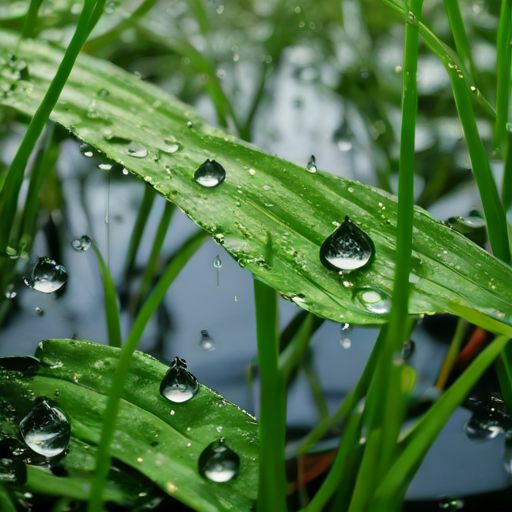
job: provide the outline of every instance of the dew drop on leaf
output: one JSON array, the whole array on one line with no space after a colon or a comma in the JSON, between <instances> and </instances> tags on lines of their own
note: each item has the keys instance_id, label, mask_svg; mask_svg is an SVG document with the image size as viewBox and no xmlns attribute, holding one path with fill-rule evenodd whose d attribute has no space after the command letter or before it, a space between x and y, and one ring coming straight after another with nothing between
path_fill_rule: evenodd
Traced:
<instances>
[{"instance_id":1,"label":"dew drop on leaf","mask_svg":"<svg viewBox=\"0 0 512 512\"><path fill-rule=\"evenodd\" d=\"M351 271L362 268L369 263L374 253L374 247L373 243L367 234L349 220L348 215L341 226L325 240L320 249L320 259L323 265L331 270L344 271Z\"/></svg>"},{"instance_id":2,"label":"dew drop on leaf","mask_svg":"<svg viewBox=\"0 0 512 512\"><path fill-rule=\"evenodd\" d=\"M314 155L311 155L311 157L307 164L306 169L308 172L312 173L316 173L317 171L316 160Z\"/></svg>"},{"instance_id":3,"label":"dew drop on leaf","mask_svg":"<svg viewBox=\"0 0 512 512\"><path fill-rule=\"evenodd\" d=\"M199 473L205 478L214 482L227 482L233 479L238 473L240 465L240 458L234 451L227 447L223 438L213 442L206 447L199 458Z\"/></svg>"},{"instance_id":4,"label":"dew drop on leaf","mask_svg":"<svg viewBox=\"0 0 512 512\"><path fill-rule=\"evenodd\" d=\"M199 386L196 378L188 371L186 361L176 356L175 358L163 379L160 386L160 394L166 399L172 402L178 403L185 402L193 398L198 391Z\"/></svg>"},{"instance_id":5,"label":"dew drop on leaf","mask_svg":"<svg viewBox=\"0 0 512 512\"><path fill-rule=\"evenodd\" d=\"M148 152L146 148L142 145L136 142L131 142L126 149L126 154L132 157L137 158L144 158L147 156Z\"/></svg>"},{"instance_id":6,"label":"dew drop on leaf","mask_svg":"<svg viewBox=\"0 0 512 512\"><path fill-rule=\"evenodd\" d=\"M391 301L389 296L384 292L372 287L367 287L356 291L356 297L362 305L372 313L381 314L386 314L390 312L391 308Z\"/></svg>"},{"instance_id":7,"label":"dew drop on leaf","mask_svg":"<svg viewBox=\"0 0 512 512\"><path fill-rule=\"evenodd\" d=\"M404 342L402 347L401 354L401 359L406 360L412 356L415 350L415 342L411 340Z\"/></svg>"},{"instance_id":8,"label":"dew drop on leaf","mask_svg":"<svg viewBox=\"0 0 512 512\"><path fill-rule=\"evenodd\" d=\"M214 160L210 160L208 159L196 170L194 176L194 180L201 185L205 187L210 188L217 186L224 181L226 174L225 170L219 163Z\"/></svg>"},{"instance_id":9,"label":"dew drop on leaf","mask_svg":"<svg viewBox=\"0 0 512 512\"><path fill-rule=\"evenodd\" d=\"M201 333L202 337L200 341L200 347L205 351L211 351L215 350L216 346L216 342L215 341L209 334L207 330L201 330Z\"/></svg>"},{"instance_id":10,"label":"dew drop on leaf","mask_svg":"<svg viewBox=\"0 0 512 512\"><path fill-rule=\"evenodd\" d=\"M31 282L24 278L24 281L26 285L42 293L51 293L56 291L62 287L66 282L68 278L68 274L65 268L61 265L57 265L55 261L47 257L43 257L38 259L32 271Z\"/></svg>"},{"instance_id":11,"label":"dew drop on leaf","mask_svg":"<svg viewBox=\"0 0 512 512\"><path fill-rule=\"evenodd\" d=\"M91 240L87 235L83 235L80 239L76 239L72 241L72 247L78 252L84 252L88 250L91 245Z\"/></svg>"},{"instance_id":12,"label":"dew drop on leaf","mask_svg":"<svg viewBox=\"0 0 512 512\"><path fill-rule=\"evenodd\" d=\"M48 458L54 457L61 454L67 447L69 442L71 429L68 421L64 414L58 409L51 406L46 400L34 406L34 407L26 417L22 419L19 425L20 432L26 444L35 452Z\"/></svg>"}]
</instances>

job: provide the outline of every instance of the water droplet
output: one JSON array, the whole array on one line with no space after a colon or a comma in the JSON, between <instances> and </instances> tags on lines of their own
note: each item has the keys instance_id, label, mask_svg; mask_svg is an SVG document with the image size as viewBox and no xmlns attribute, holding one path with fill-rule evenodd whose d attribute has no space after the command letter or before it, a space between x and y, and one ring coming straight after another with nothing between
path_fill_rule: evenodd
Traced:
<instances>
[{"instance_id":1,"label":"water droplet","mask_svg":"<svg viewBox=\"0 0 512 512\"><path fill-rule=\"evenodd\" d=\"M187 122L187 127L191 128L193 127L193 123L190 121Z\"/></svg>"},{"instance_id":2,"label":"water droplet","mask_svg":"<svg viewBox=\"0 0 512 512\"><path fill-rule=\"evenodd\" d=\"M186 361L176 356L169 369L164 377L160 386L160 392L163 397L172 402L179 403L188 401L195 396L199 389L199 386L196 378L188 371Z\"/></svg>"},{"instance_id":3,"label":"water droplet","mask_svg":"<svg viewBox=\"0 0 512 512\"><path fill-rule=\"evenodd\" d=\"M216 346L216 342L215 341L209 334L207 330L201 330L201 332L202 338L200 342L200 346L203 350L207 351L211 351L215 350Z\"/></svg>"},{"instance_id":4,"label":"water droplet","mask_svg":"<svg viewBox=\"0 0 512 512\"><path fill-rule=\"evenodd\" d=\"M337 229L325 240L320 249L320 259L323 265L332 270L351 271L362 268L369 263L374 253L374 247L373 243L366 233L350 221L348 215L341 226Z\"/></svg>"},{"instance_id":5,"label":"water droplet","mask_svg":"<svg viewBox=\"0 0 512 512\"><path fill-rule=\"evenodd\" d=\"M306 169L308 172L312 173L316 173L317 171L316 160L314 155L311 155L311 157L307 164Z\"/></svg>"},{"instance_id":6,"label":"water droplet","mask_svg":"<svg viewBox=\"0 0 512 512\"><path fill-rule=\"evenodd\" d=\"M218 255L214 258L213 263L214 268L219 269L222 267L222 262L219 257L219 255Z\"/></svg>"},{"instance_id":7,"label":"water droplet","mask_svg":"<svg viewBox=\"0 0 512 512\"><path fill-rule=\"evenodd\" d=\"M411 340L404 342L402 348L401 353L401 357L404 361L411 357L415 350L415 342Z\"/></svg>"},{"instance_id":8,"label":"water droplet","mask_svg":"<svg viewBox=\"0 0 512 512\"><path fill-rule=\"evenodd\" d=\"M39 307L35 307L35 311L36 315L41 316L45 315L44 314L44 310L43 309Z\"/></svg>"},{"instance_id":9,"label":"water droplet","mask_svg":"<svg viewBox=\"0 0 512 512\"><path fill-rule=\"evenodd\" d=\"M47 257L43 257L38 259L32 271L31 282L24 278L24 281L26 285L42 293L51 293L56 291L62 287L66 282L68 278L68 274L65 268L61 265L57 265L55 261Z\"/></svg>"},{"instance_id":10,"label":"water droplet","mask_svg":"<svg viewBox=\"0 0 512 512\"><path fill-rule=\"evenodd\" d=\"M109 171L112 169L112 164L107 162L103 162L99 164L98 167L100 170Z\"/></svg>"},{"instance_id":11,"label":"water droplet","mask_svg":"<svg viewBox=\"0 0 512 512\"><path fill-rule=\"evenodd\" d=\"M94 156L94 148L93 148L89 145L84 143L79 146L80 153L86 157L88 157L89 158Z\"/></svg>"},{"instance_id":12,"label":"water droplet","mask_svg":"<svg viewBox=\"0 0 512 512\"><path fill-rule=\"evenodd\" d=\"M68 421L64 414L58 409L53 407L46 401L43 401L34 407L28 415L20 422L19 426L20 432L26 444L35 452L48 458L54 457L61 454L67 447L69 442L71 429Z\"/></svg>"},{"instance_id":13,"label":"water droplet","mask_svg":"<svg viewBox=\"0 0 512 512\"><path fill-rule=\"evenodd\" d=\"M342 323L341 326L340 343L343 348L346 349L350 348L351 344L350 334L352 330L352 327L347 323Z\"/></svg>"},{"instance_id":14,"label":"water droplet","mask_svg":"<svg viewBox=\"0 0 512 512\"><path fill-rule=\"evenodd\" d=\"M441 500L438 505L440 509L445 510L451 512L453 512L460 509L464 507L464 503L463 501L458 499L454 499L450 497L446 497Z\"/></svg>"},{"instance_id":15,"label":"water droplet","mask_svg":"<svg viewBox=\"0 0 512 512\"><path fill-rule=\"evenodd\" d=\"M88 250L91 245L91 240L87 235L83 235L80 239L76 239L72 241L72 247L78 252L84 252Z\"/></svg>"},{"instance_id":16,"label":"water droplet","mask_svg":"<svg viewBox=\"0 0 512 512\"><path fill-rule=\"evenodd\" d=\"M225 170L219 163L214 160L210 160L208 159L196 170L194 176L194 180L203 186L209 188L214 187L218 185L224 181L226 174Z\"/></svg>"},{"instance_id":17,"label":"water droplet","mask_svg":"<svg viewBox=\"0 0 512 512\"><path fill-rule=\"evenodd\" d=\"M144 158L147 156L148 152L146 148L142 145L136 142L131 142L126 149L126 154L132 157L139 158Z\"/></svg>"},{"instance_id":18,"label":"water droplet","mask_svg":"<svg viewBox=\"0 0 512 512\"><path fill-rule=\"evenodd\" d=\"M497 420L492 418L490 415L482 412L475 412L471 418L465 422L463 429L467 437L473 441L482 442L493 439L503 432L503 428L499 424Z\"/></svg>"},{"instance_id":19,"label":"water droplet","mask_svg":"<svg viewBox=\"0 0 512 512\"><path fill-rule=\"evenodd\" d=\"M387 294L375 288L367 287L356 292L356 296L360 303L373 313L380 314L387 314L391 309L391 300Z\"/></svg>"},{"instance_id":20,"label":"water droplet","mask_svg":"<svg viewBox=\"0 0 512 512\"><path fill-rule=\"evenodd\" d=\"M5 296L8 299L13 299L15 298L17 294L15 290L15 286L14 284L10 284L6 287Z\"/></svg>"},{"instance_id":21,"label":"water droplet","mask_svg":"<svg viewBox=\"0 0 512 512\"><path fill-rule=\"evenodd\" d=\"M227 482L231 480L238 474L240 463L240 458L236 453L225 445L224 437L222 439L212 442L202 453L199 459L199 471L202 476L214 482Z\"/></svg>"},{"instance_id":22,"label":"water droplet","mask_svg":"<svg viewBox=\"0 0 512 512\"><path fill-rule=\"evenodd\" d=\"M122 171L123 175L128 175L129 173L129 171L125 168L124 167Z\"/></svg>"}]
</instances>

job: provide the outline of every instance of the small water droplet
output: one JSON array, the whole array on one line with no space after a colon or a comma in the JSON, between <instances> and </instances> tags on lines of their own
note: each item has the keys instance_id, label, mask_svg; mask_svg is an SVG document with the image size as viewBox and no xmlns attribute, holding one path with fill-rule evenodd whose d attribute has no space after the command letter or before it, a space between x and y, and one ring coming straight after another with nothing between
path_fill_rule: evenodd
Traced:
<instances>
[{"instance_id":1,"label":"small water droplet","mask_svg":"<svg viewBox=\"0 0 512 512\"><path fill-rule=\"evenodd\" d=\"M483 412L475 412L471 418L465 422L463 429L467 437L473 441L482 442L493 439L503 432L503 428L499 424L497 420L492 418L490 415Z\"/></svg>"},{"instance_id":2,"label":"small water droplet","mask_svg":"<svg viewBox=\"0 0 512 512\"><path fill-rule=\"evenodd\" d=\"M86 157L90 158L94 156L94 148L93 148L89 145L84 143L79 146L80 153Z\"/></svg>"},{"instance_id":3,"label":"small water droplet","mask_svg":"<svg viewBox=\"0 0 512 512\"><path fill-rule=\"evenodd\" d=\"M123 169L122 171L123 175L128 175L129 173L128 169L124 168Z\"/></svg>"},{"instance_id":4,"label":"small water droplet","mask_svg":"<svg viewBox=\"0 0 512 512\"><path fill-rule=\"evenodd\" d=\"M137 158L144 158L147 156L148 152L146 148L142 145L136 142L131 142L126 149L126 154L132 157Z\"/></svg>"},{"instance_id":5,"label":"small water droplet","mask_svg":"<svg viewBox=\"0 0 512 512\"><path fill-rule=\"evenodd\" d=\"M199 458L199 473L205 478L217 483L227 482L233 479L238 473L240 465L240 458L234 451L227 447L223 438L213 442L208 446L204 450Z\"/></svg>"},{"instance_id":6,"label":"small water droplet","mask_svg":"<svg viewBox=\"0 0 512 512\"><path fill-rule=\"evenodd\" d=\"M373 243L366 233L349 220L348 215L342 225L338 228L325 240L320 249L320 260L325 267L332 270L351 271L362 268L369 263L374 253L374 247Z\"/></svg>"},{"instance_id":7,"label":"small water droplet","mask_svg":"<svg viewBox=\"0 0 512 512\"><path fill-rule=\"evenodd\" d=\"M98 167L100 170L109 171L112 169L112 164L107 162L103 162L99 164Z\"/></svg>"},{"instance_id":8,"label":"small water droplet","mask_svg":"<svg viewBox=\"0 0 512 512\"><path fill-rule=\"evenodd\" d=\"M308 172L312 173L316 173L317 171L316 160L314 155L311 155L311 157L307 164L306 169Z\"/></svg>"},{"instance_id":9,"label":"small water droplet","mask_svg":"<svg viewBox=\"0 0 512 512\"><path fill-rule=\"evenodd\" d=\"M402 347L401 354L401 359L406 360L412 356L415 350L415 342L411 340L404 342Z\"/></svg>"},{"instance_id":10,"label":"small water droplet","mask_svg":"<svg viewBox=\"0 0 512 512\"><path fill-rule=\"evenodd\" d=\"M201 185L205 187L211 188L217 186L224 181L226 174L225 170L219 163L214 160L210 160L208 159L196 170L194 176L194 180Z\"/></svg>"},{"instance_id":11,"label":"small water droplet","mask_svg":"<svg viewBox=\"0 0 512 512\"><path fill-rule=\"evenodd\" d=\"M10 284L6 287L5 296L8 299L13 299L15 298L17 294L15 290L15 286L14 284Z\"/></svg>"},{"instance_id":12,"label":"small water droplet","mask_svg":"<svg viewBox=\"0 0 512 512\"><path fill-rule=\"evenodd\" d=\"M91 240L87 235L83 235L80 239L76 239L72 241L72 247L78 252L84 252L88 250L91 245Z\"/></svg>"},{"instance_id":13,"label":"small water droplet","mask_svg":"<svg viewBox=\"0 0 512 512\"><path fill-rule=\"evenodd\" d=\"M254 169L250 168L249 170L249 174L252 176L254 176L256 172Z\"/></svg>"},{"instance_id":14,"label":"small water droplet","mask_svg":"<svg viewBox=\"0 0 512 512\"><path fill-rule=\"evenodd\" d=\"M176 356L169 369L164 377L160 386L160 392L163 397L172 402L179 403L188 401L195 396L199 389L199 386L196 378L188 371L186 361Z\"/></svg>"},{"instance_id":15,"label":"small water droplet","mask_svg":"<svg viewBox=\"0 0 512 512\"><path fill-rule=\"evenodd\" d=\"M38 259L32 271L31 281L29 282L25 277L24 281L26 285L42 293L51 293L56 291L62 287L66 283L68 276L66 269L62 265L57 265L55 261L47 257L43 257Z\"/></svg>"},{"instance_id":16,"label":"small water droplet","mask_svg":"<svg viewBox=\"0 0 512 512\"><path fill-rule=\"evenodd\" d=\"M441 500L438 505L440 509L450 512L453 512L460 509L464 507L464 503L462 500L456 499L450 497L446 497Z\"/></svg>"},{"instance_id":17,"label":"small water droplet","mask_svg":"<svg viewBox=\"0 0 512 512\"><path fill-rule=\"evenodd\" d=\"M47 401L43 401L34 407L28 415L20 422L19 426L20 432L26 444L35 452L48 458L54 457L61 454L68 446L71 431L69 422L63 413L59 409L52 407Z\"/></svg>"},{"instance_id":18,"label":"small water droplet","mask_svg":"<svg viewBox=\"0 0 512 512\"><path fill-rule=\"evenodd\" d=\"M201 330L201 333L202 337L200 341L200 346L203 350L207 351L211 351L215 350L216 346L216 342L215 341L209 334L207 330Z\"/></svg>"},{"instance_id":19,"label":"small water droplet","mask_svg":"<svg viewBox=\"0 0 512 512\"><path fill-rule=\"evenodd\" d=\"M214 258L213 263L214 268L219 269L222 267L222 262L219 257L219 255L218 255Z\"/></svg>"},{"instance_id":20,"label":"small water droplet","mask_svg":"<svg viewBox=\"0 0 512 512\"><path fill-rule=\"evenodd\" d=\"M41 316L45 315L44 314L44 310L43 309L39 307L35 307L35 311L36 315Z\"/></svg>"},{"instance_id":21,"label":"small water droplet","mask_svg":"<svg viewBox=\"0 0 512 512\"><path fill-rule=\"evenodd\" d=\"M351 347L351 343L350 334L352 330L352 326L348 323L342 323L341 326L340 342L341 346L345 349L347 349Z\"/></svg>"},{"instance_id":22,"label":"small water droplet","mask_svg":"<svg viewBox=\"0 0 512 512\"><path fill-rule=\"evenodd\" d=\"M375 288L367 287L356 292L356 296L360 303L373 313L380 314L387 314L391 309L391 300L387 294Z\"/></svg>"}]
</instances>

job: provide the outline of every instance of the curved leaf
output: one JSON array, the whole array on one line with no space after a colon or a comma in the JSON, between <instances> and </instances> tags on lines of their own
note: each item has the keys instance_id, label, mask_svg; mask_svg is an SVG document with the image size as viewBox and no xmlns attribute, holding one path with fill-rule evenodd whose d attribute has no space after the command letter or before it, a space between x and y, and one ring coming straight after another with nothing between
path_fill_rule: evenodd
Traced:
<instances>
[{"instance_id":1,"label":"curved leaf","mask_svg":"<svg viewBox=\"0 0 512 512\"><path fill-rule=\"evenodd\" d=\"M157 88L107 62L87 56L81 56L51 117L85 141L115 160L155 188L162 195L179 206L193 221L206 230L235 258L257 277L303 308L331 320L362 324L383 323L386 315L371 312L357 298L357 291L370 285L390 295L393 283L397 206L395 197L373 188L320 171L313 174L294 164L263 153L254 147L207 125L189 107ZM415 211L410 308L411 314L450 311L452 301L507 320L512 317L512 290L507 284L512 276L510 269L468 240L432 218L420 208ZM30 115L35 111L62 56L62 51L43 41L32 40L21 44L16 57L27 61L31 82L26 82L8 73L0 75L0 91L5 91L0 102ZM341 276L320 264L319 250L322 243L347 215L370 236L375 246L375 257L370 267ZM227 177L219 187L206 189L193 180L194 171L207 159L215 159L226 169ZM5 55L16 43L15 35L1 31L0 50ZM267 233L272 235L274 252L272 266L265 260Z\"/></svg>"},{"instance_id":2,"label":"curved leaf","mask_svg":"<svg viewBox=\"0 0 512 512\"><path fill-rule=\"evenodd\" d=\"M121 403L111 451L113 457L143 474L167 493L198 511L213 512L230 510L249 511L256 497L258 470L258 449L257 426L255 419L213 391L201 385L198 393L192 400L182 403L170 403L159 394L159 387L168 367L146 354L135 352ZM69 417L71 425L71 441L68 448L69 452L60 462L67 469L82 470L90 475L94 468L94 447L99 440L103 413L114 370L117 365L120 349L85 341L67 340L43 340L36 352L37 359L29 372L26 368L13 368L13 358L0 359L0 397L4 403L16 404L16 413L11 425L15 432L18 423L32 408L37 397L47 397ZM240 469L238 475L229 482L215 483L200 476L198 468L199 457L208 444L223 437L227 445L240 456Z\"/></svg>"}]
</instances>

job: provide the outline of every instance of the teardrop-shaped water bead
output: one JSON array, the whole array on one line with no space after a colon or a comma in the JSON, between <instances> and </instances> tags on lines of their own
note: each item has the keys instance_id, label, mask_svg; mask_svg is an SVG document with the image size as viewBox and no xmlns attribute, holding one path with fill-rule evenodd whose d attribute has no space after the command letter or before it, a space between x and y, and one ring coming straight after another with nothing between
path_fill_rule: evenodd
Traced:
<instances>
[{"instance_id":1,"label":"teardrop-shaped water bead","mask_svg":"<svg viewBox=\"0 0 512 512\"><path fill-rule=\"evenodd\" d=\"M19 427L20 432L26 444L35 452L48 458L54 457L60 455L67 447L69 442L71 429L68 421L64 414L58 409L53 407L46 401L43 401L34 407L26 417L20 422Z\"/></svg>"},{"instance_id":2,"label":"teardrop-shaped water bead","mask_svg":"<svg viewBox=\"0 0 512 512\"><path fill-rule=\"evenodd\" d=\"M163 379L160 386L160 394L166 399L172 402L177 403L185 402L193 398L198 391L199 385L196 378L188 371L186 361L178 357L175 358Z\"/></svg>"},{"instance_id":3,"label":"teardrop-shaped water bead","mask_svg":"<svg viewBox=\"0 0 512 512\"><path fill-rule=\"evenodd\" d=\"M373 243L369 236L352 222L347 215L342 225L338 228L325 240L320 249L320 259L323 265L329 269L339 271L351 271L362 268L370 262L375 252Z\"/></svg>"},{"instance_id":4,"label":"teardrop-shaped water bead","mask_svg":"<svg viewBox=\"0 0 512 512\"><path fill-rule=\"evenodd\" d=\"M213 263L214 268L219 269L222 267L222 262L219 257L219 255L218 255L214 258Z\"/></svg>"},{"instance_id":5,"label":"teardrop-shaped water bead","mask_svg":"<svg viewBox=\"0 0 512 512\"><path fill-rule=\"evenodd\" d=\"M85 252L91 245L91 240L87 235L83 235L80 239L76 239L72 241L72 247L78 252Z\"/></svg>"},{"instance_id":6,"label":"teardrop-shaped water bead","mask_svg":"<svg viewBox=\"0 0 512 512\"><path fill-rule=\"evenodd\" d=\"M62 265L57 265L55 261L47 257L43 257L38 259L32 271L31 281L24 279L26 285L42 293L51 293L56 291L62 287L66 282L68 278L67 270Z\"/></svg>"},{"instance_id":7,"label":"teardrop-shaped water bead","mask_svg":"<svg viewBox=\"0 0 512 512\"><path fill-rule=\"evenodd\" d=\"M225 445L224 437L221 439L213 442L205 448L199 459L199 471L202 476L214 482L227 482L233 479L238 473L240 465L240 458L236 453Z\"/></svg>"},{"instance_id":8,"label":"teardrop-shaped water bead","mask_svg":"<svg viewBox=\"0 0 512 512\"><path fill-rule=\"evenodd\" d=\"M205 351L211 351L215 350L216 346L216 342L215 341L209 334L207 330L202 330L201 332L202 338L200 342L200 347Z\"/></svg>"},{"instance_id":9,"label":"teardrop-shaped water bead","mask_svg":"<svg viewBox=\"0 0 512 512\"><path fill-rule=\"evenodd\" d=\"M307 171L311 173L315 173L317 172L316 159L314 155L311 155L311 157L307 164L306 169Z\"/></svg>"},{"instance_id":10,"label":"teardrop-shaped water bead","mask_svg":"<svg viewBox=\"0 0 512 512\"><path fill-rule=\"evenodd\" d=\"M356 297L362 305L372 313L381 314L386 314L390 312L391 308L391 298L384 292L372 287L366 287L356 291Z\"/></svg>"},{"instance_id":11,"label":"teardrop-shaped water bead","mask_svg":"<svg viewBox=\"0 0 512 512\"><path fill-rule=\"evenodd\" d=\"M415 350L415 342L411 340L404 342L402 347L401 354L401 359L406 360L412 356Z\"/></svg>"},{"instance_id":12,"label":"teardrop-shaped water bead","mask_svg":"<svg viewBox=\"0 0 512 512\"><path fill-rule=\"evenodd\" d=\"M226 174L225 169L219 163L214 160L210 160L208 159L196 170L194 176L194 180L204 187L211 188L217 186L224 181Z\"/></svg>"}]
</instances>

